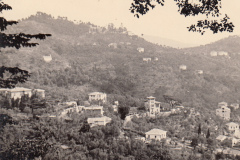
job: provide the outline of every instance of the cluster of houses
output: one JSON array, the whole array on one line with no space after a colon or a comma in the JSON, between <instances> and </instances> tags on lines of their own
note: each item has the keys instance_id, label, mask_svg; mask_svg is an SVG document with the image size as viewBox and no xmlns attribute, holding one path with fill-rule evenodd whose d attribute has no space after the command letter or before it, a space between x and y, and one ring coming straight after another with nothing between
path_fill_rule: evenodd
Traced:
<instances>
[{"instance_id":1,"label":"cluster of houses","mask_svg":"<svg viewBox=\"0 0 240 160\"><path fill-rule=\"evenodd\" d=\"M82 106L78 106L76 102L74 101L70 101L72 102L66 102L58 104L61 105L65 106L65 108L59 112L59 117L65 118L69 115L73 113L84 113L84 114L89 116L89 118L87 120L88 123L91 127L101 125L106 125L106 124L111 122L111 118L106 116L104 116L103 106L98 105ZM102 103L106 103L107 101L107 97L106 93L98 92L93 92L89 94L88 93L89 98L88 102L97 101L101 101ZM115 102L115 106L117 107L118 103Z\"/></svg>"},{"instance_id":2,"label":"cluster of houses","mask_svg":"<svg viewBox=\"0 0 240 160\"><path fill-rule=\"evenodd\" d=\"M237 103L232 103L232 104L228 106L228 103L226 102L221 102L219 103L218 104L218 109L216 109L216 115L220 117L225 120L230 120L231 109L230 109L231 107L234 111L235 110L239 108L239 104Z\"/></svg>"},{"instance_id":3,"label":"cluster of houses","mask_svg":"<svg viewBox=\"0 0 240 160\"><path fill-rule=\"evenodd\" d=\"M221 142L225 140L226 139L230 140L232 142L232 146L236 146L235 145L240 142L240 131L239 124L234 122L230 122L226 124L227 129L227 133L224 134L226 135L219 135L216 139Z\"/></svg>"},{"instance_id":4,"label":"cluster of houses","mask_svg":"<svg viewBox=\"0 0 240 160\"><path fill-rule=\"evenodd\" d=\"M45 90L41 89L30 89L21 87L17 87L15 88L10 89L8 88L1 88L0 91L0 95L5 96L12 99L12 98L16 100L17 99L21 99L22 96L26 95L30 97L33 95L37 96L39 98L45 98Z\"/></svg>"},{"instance_id":5,"label":"cluster of houses","mask_svg":"<svg viewBox=\"0 0 240 160\"><path fill-rule=\"evenodd\" d=\"M229 56L228 52L222 51L216 52L218 51L211 51L210 54L210 56L214 57L219 56Z\"/></svg>"}]
</instances>

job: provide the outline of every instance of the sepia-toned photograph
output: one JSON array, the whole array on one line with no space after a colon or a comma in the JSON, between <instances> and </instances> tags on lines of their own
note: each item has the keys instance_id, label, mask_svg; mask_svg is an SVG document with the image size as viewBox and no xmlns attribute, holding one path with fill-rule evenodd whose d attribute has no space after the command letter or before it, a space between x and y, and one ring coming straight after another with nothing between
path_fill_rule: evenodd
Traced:
<instances>
[{"instance_id":1,"label":"sepia-toned photograph","mask_svg":"<svg viewBox=\"0 0 240 160\"><path fill-rule=\"evenodd\" d=\"M68 0L0 0L0 160L240 160L240 4L240 0Z\"/></svg>"}]
</instances>

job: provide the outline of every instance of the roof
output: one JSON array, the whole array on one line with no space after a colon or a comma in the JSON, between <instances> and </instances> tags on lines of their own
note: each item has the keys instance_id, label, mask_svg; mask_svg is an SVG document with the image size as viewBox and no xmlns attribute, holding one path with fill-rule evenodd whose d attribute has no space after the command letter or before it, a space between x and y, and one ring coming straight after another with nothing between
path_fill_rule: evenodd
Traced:
<instances>
[{"instance_id":1,"label":"roof","mask_svg":"<svg viewBox=\"0 0 240 160\"><path fill-rule=\"evenodd\" d=\"M98 92L94 92L87 94L90 95L95 95L100 94L104 94L106 93Z\"/></svg>"},{"instance_id":2,"label":"roof","mask_svg":"<svg viewBox=\"0 0 240 160\"><path fill-rule=\"evenodd\" d=\"M226 139L227 137L228 136L220 135L215 139L222 141Z\"/></svg>"},{"instance_id":3,"label":"roof","mask_svg":"<svg viewBox=\"0 0 240 160\"><path fill-rule=\"evenodd\" d=\"M87 119L88 123L93 123L97 121L107 121L105 122L110 121L111 121L111 118L104 116L102 117L97 117L89 118Z\"/></svg>"},{"instance_id":4,"label":"roof","mask_svg":"<svg viewBox=\"0 0 240 160\"><path fill-rule=\"evenodd\" d=\"M226 109L227 110L232 110L226 106L220 106L222 107L215 110L222 110L222 108Z\"/></svg>"},{"instance_id":5,"label":"roof","mask_svg":"<svg viewBox=\"0 0 240 160\"><path fill-rule=\"evenodd\" d=\"M152 96L148 96L150 97L146 97L149 99L156 98Z\"/></svg>"},{"instance_id":6,"label":"roof","mask_svg":"<svg viewBox=\"0 0 240 160\"><path fill-rule=\"evenodd\" d=\"M46 90L40 89L33 89L39 92L44 92Z\"/></svg>"},{"instance_id":7,"label":"roof","mask_svg":"<svg viewBox=\"0 0 240 160\"><path fill-rule=\"evenodd\" d=\"M226 124L227 126L234 125L239 125L239 124L234 122L230 122Z\"/></svg>"},{"instance_id":8,"label":"roof","mask_svg":"<svg viewBox=\"0 0 240 160\"><path fill-rule=\"evenodd\" d=\"M92 109L103 109L103 106L90 106L88 107L83 108L86 110L89 109L91 110Z\"/></svg>"},{"instance_id":9,"label":"roof","mask_svg":"<svg viewBox=\"0 0 240 160\"><path fill-rule=\"evenodd\" d=\"M15 92L30 91L33 89L30 89L21 87L17 87L15 88L10 89L8 88L1 88L0 91L4 91Z\"/></svg>"},{"instance_id":10,"label":"roof","mask_svg":"<svg viewBox=\"0 0 240 160\"><path fill-rule=\"evenodd\" d=\"M157 128L153 129L145 133L145 134L158 135L164 134L168 131L166 131L159 129L155 129Z\"/></svg>"}]
</instances>

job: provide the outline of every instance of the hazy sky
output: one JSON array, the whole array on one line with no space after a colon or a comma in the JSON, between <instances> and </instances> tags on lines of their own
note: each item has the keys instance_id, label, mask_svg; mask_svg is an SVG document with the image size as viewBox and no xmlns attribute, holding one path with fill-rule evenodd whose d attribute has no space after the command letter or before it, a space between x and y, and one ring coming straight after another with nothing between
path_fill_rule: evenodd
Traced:
<instances>
[{"instance_id":1,"label":"hazy sky","mask_svg":"<svg viewBox=\"0 0 240 160\"><path fill-rule=\"evenodd\" d=\"M6 3L12 6L13 10L3 12L3 16L10 20L16 20L27 17L30 15L34 14L38 11L44 12L52 15L56 17L61 16L67 17L71 20L80 20L84 22L90 22L97 25L105 26L109 23L113 23L117 25L121 24L129 30L136 34L141 35L141 34L162 37L186 43L196 44L200 45L215 41L229 35L240 35L240 0L222 0L222 13L227 13L236 27L233 33L223 33L213 34L212 32L206 33L202 36L198 33L187 32L187 27L205 17L198 16L194 17L185 17L177 12L178 8L175 4L174 0L166 0L165 6L156 5L156 8L138 19L131 14L129 10L132 0L49 0L2 0Z\"/></svg>"}]
</instances>

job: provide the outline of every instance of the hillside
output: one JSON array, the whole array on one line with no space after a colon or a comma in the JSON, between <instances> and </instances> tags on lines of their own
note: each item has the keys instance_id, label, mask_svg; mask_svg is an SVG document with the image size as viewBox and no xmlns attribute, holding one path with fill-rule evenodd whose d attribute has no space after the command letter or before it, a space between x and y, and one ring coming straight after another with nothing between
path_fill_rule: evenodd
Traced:
<instances>
[{"instance_id":1,"label":"hillside","mask_svg":"<svg viewBox=\"0 0 240 160\"><path fill-rule=\"evenodd\" d=\"M232 58L226 57L211 57L208 53L213 50L220 51L225 51L230 53L237 53L240 41L238 37L229 37L235 40L224 39L215 43L204 46L179 50L173 48L156 45L146 41L138 36L128 34L127 30L123 28L115 28L111 25L107 28L101 28L89 23L81 23L75 24L64 18L59 17L55 19L49 15L42 13L36 15L20 21L19 24L8 28L7 32L42 33L49 33L53 36L44 41L39 41L40 45L34 48L17 50L12 48L2 50L0 63L4 65L18 66L31 71L32 76L29 82L23 85L29 87L34 87L46 89L48 96L57 99L76 99L85 100L88 92L95 91L102 91L109 94L110 100L117 99L120 101L126 101L127 105L136 106L143 102L145 97L151 95L156 96L158 100L163 101L162 95L169 95L181 100L185 106L200 108L202 112L208 112L210 108L212 113L216 107L218 102L225 101L232 103L238 102L240 91L240 76L239 62L240 56L236 54ZM51 62L45 62L42 56L49 56L53 57ZM180 70L179 65L186 65L188 70ZM137 47L144 47L144 53L138 52ZM148 62L143 61L143 58L151 58L152 60ZM202 70L204 74L198 74L196 70ZM153 59L158 57L158 61ZM112 43L112 46L107 46Z\"/></svg>"}]
</instances>

